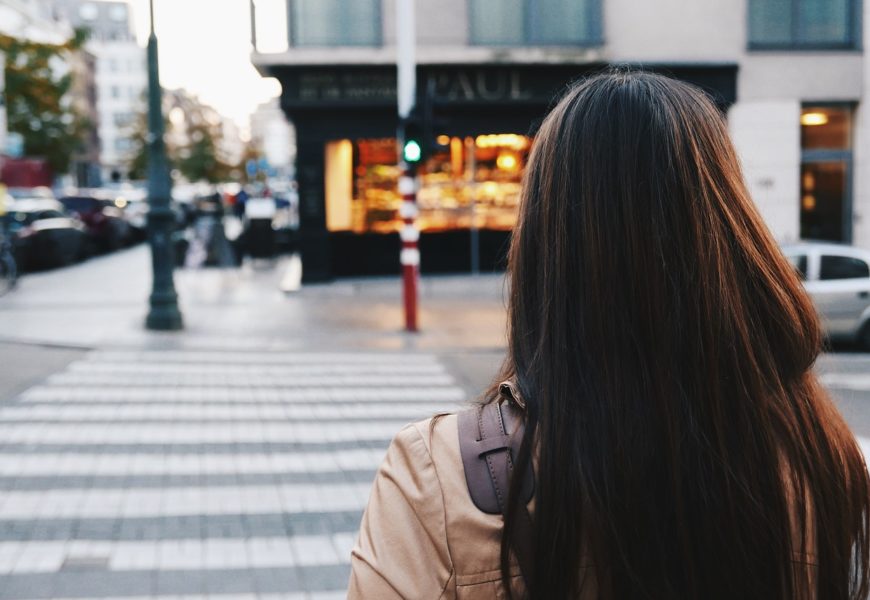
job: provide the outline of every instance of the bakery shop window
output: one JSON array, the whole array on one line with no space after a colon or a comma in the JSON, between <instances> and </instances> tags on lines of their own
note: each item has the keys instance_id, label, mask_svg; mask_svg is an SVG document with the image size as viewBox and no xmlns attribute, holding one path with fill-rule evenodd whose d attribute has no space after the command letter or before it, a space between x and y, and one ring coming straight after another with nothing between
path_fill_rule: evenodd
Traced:
<instances>
[{"instance_id":1,"label":"bakery shop window","mask_svg":"<svg viewBox=\"0 0 870 600\"><path fill-rule=\"evenodd\" d=\"M438 137L439 149L419 168L418 215L417 224L422 232L431 232L475 228L480 229L511 230L516 222L521 186L521 180L531 144L531 138L515 134L487 134L463 137L442 135ZM397 147L395 138L329 141L325 150L325 185L327 228L332 231L352 231L358 233L390 233L399 231L403 225L398 211L402 202L397 188L400 171L397 161Z\"/></svg>"}]
</instances>

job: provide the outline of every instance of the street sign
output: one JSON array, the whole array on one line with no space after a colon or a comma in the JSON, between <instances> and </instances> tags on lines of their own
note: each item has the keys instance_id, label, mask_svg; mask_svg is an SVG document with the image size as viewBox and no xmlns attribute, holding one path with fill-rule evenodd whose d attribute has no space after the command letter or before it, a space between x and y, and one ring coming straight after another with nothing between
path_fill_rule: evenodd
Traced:
<instances>
[{"instance_id":1,"label":"street sign","mask_svg":"<svg viewBox=\"0 0 870 600\"><path fill-rule=\"evenodd\" d=\"M19 159L23 157L24 153L24 139L23 135L17 132L8 132L6 136L6 141L4 151L5 154L11 158Z\"/></svg>"}]
</instances>

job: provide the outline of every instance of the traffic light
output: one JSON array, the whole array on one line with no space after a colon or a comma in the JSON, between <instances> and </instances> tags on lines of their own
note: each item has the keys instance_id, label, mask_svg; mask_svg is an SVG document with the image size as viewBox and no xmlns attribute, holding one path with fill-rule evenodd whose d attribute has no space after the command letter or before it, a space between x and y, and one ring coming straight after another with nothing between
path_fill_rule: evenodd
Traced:
<instances>
[{"instance_id":1,"label":"traffic light","mask_svg":"<svg viewBox=\"0 0 870 600\"><path fill-rule=\"evenodd\" d=\"M417 165L423 161L426 145L424 138L422 124L418 116L413 114L400 122L399 131L399 135L402 146L402 158L408 165Z\"/></svg>"},{"instance_id":2,"label":"traffic light","mask_svg":"<svg viewBox=\"0 0 870 600\"><path fill-rule=\"evenodd\" d=\"M416 163L420 161L422 157L422 149L418 141L413 139L405 141L403 149L403 157L406 162L411 163Z\"/></svg>"}]
</instances>

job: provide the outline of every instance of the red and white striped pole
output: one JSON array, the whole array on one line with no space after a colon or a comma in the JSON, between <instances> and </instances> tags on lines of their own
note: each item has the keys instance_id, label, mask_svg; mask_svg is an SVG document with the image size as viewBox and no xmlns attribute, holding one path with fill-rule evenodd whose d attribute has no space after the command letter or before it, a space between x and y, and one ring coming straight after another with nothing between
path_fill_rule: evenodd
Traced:
<instances>
[{"instance_id":1,"label":"red and white striped pole","mask_svg":"<svg viewBox=\"0 0 870 600\"><path fill-rule=\"evenodd\" d=\"M399 181L399 192L402 198L400 214L403 220L403 226L400 233L401 241L400 261L403 277L403 294L406 330L410 332L418 331L417 312L417 294L419 274L420 256L418 245L419 233L416 227L417 207L416 198L417 186L415 169L404 160L403 143L404 134L401 130L399 135L401 162L401 175ZM397 95L399 124L405 123L411 114L416 96L415 20L414 9L414 0L396 0Z\"/></svg>"},{"instance_id":2,"label":"red and white striped pole","mask_svg":"<svg viewBox=\"0 0 870 600\"><path fill-rule=\"evenodd\" d=\"M403 220L403 226L400 232L401 243L400 262L402 268L405 323L406 330L410 332L418 332L417 311L417 293L419 276L420 253L418 248L419 234L416 224L416 219L418 212L416 199L417 185L414 169L402 161L402 173L399 180L399 189L402 199L400 214Z\"/></svg>"}]
</instances>

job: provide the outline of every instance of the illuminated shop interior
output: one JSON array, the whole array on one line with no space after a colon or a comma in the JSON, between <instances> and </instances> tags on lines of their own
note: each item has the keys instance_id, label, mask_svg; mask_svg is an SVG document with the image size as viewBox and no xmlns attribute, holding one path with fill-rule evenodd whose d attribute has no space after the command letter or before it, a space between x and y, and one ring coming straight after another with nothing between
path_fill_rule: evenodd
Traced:
<instances>
[{"instance_id":1,"label":"illuminated shop interior","mask_svg":"<svg viewBox=\"0 0 870 600\"><path fill-rule=\"evenodd\" d=\"M800 238L840 242L851 242L852 216L850 191L851 183L853 113L851 105L814 105L804 106L800 117L801 131L801 165Z\"/></svg>"},{"instance_id":2,"label":"illuminated shop interior","mask_svg":"<svg viewBox=\"0 0 870 600\"><path fill-rule=\"evenodd\" d=\"M515 224L523 171L531 145L530 137L514 134L490 134L462 138L443 135L438 137L439 149L419 169L420 178L418 227L424 232L470 229L510 230ZM331 231L350 231L358 233L390 233L399 231L402 225L399 210L401 202L397 187L399 173L396 140L392 138L340 140L327 143L325 151L325 187L327 228Z\"/></svg>"}]
</instances>

